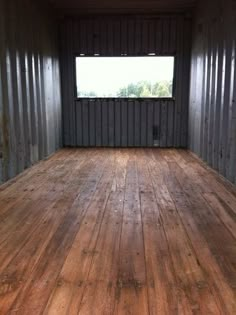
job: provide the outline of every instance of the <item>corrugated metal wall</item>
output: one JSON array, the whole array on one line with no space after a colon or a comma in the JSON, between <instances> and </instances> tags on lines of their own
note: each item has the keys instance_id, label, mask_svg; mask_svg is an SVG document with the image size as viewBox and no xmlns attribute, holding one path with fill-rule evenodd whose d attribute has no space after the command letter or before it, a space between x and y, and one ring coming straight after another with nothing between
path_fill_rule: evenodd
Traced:
<instances>
[{"instance_id":1,"label":"corrugated metal wall","mask_svg":"<svg viewBox=\"0 0 236 315\"><path fill-rule=\"evenodd\" d=\"M0 148L1 154L0 183L16 175L37 161L49 155L61 146L61 108L60 85L59 62L57 51L57 37L55 25L51 17L48 12L48 8L39 8L39 5L30 0L1 0L0 3Z\"/></svg>"},{"instance_id":2,"label":"corrugated metal wall","mask_svg":"<svg viewBox=\"0 0 236 315\"><path fill-rule=\"evenodd\" d=\"M95 145L108 146L145 146L156 145L182 147L187 147L189 75L190 67L191 17L182 15L171 16L163 16L135 17L131 16L95 17L66 20L61 27L62 59L63 91L64 144L68 146L91 146ZM153 53L159 55L176 55L176 75L175 100L158 102L151 99L131 101L126 99L118 100L111 99L105 100L100 99L79 101L75 98L75 87L74 58L76 54L110 56L126 55L131 56L141 56ZM153 126L154 120L149 118L151 107L155 113L161 112L163 117L154 123L158 124ZM132 134L134 129L140 129L141 136L153 132L152 137L144 136L134 140ZM115 130L116 136L108 142L109 134L104 135L109 130ZM128 124L135 120L135 112L139 120L135 121L133 127ZM119 128L121 128L122 135L117 135ZM102 128L100 139L97 134ZM111 115L111 119L106 118Z\"/></svg>"},{"instance_id":3,"label":"corrugated metal wall","mask_svg":"<svg viewBox=\"0 0 236 315\"><path fill-rule=\"evenodd\" d=\"M173 146L174 140L174 135L173 131L174 125L174 100L151 101L145 100L140 101L136 100L126 100L102 99L97 101L83 100L76 102L76 123L77 129L76 146L109 146L113 147L154 146L169 147Z\"/></svg>"},{"instance_id":4,"label":"corrugated metal wall","mask_svg":"<svg viewBox=\"0 0 236 315\"><path fill-rule=\"evenodd\" d=\"M236 5L235 1L229 0L224 1L214 0L201 1L196 17L194 31L192 60L191 81L190 106L189 125L189 136L190 148L211 166L232 181L236 183L236 82L235 59L235 43L236 37L235 33L236 25Z\"/></svg>"}]
</instances>

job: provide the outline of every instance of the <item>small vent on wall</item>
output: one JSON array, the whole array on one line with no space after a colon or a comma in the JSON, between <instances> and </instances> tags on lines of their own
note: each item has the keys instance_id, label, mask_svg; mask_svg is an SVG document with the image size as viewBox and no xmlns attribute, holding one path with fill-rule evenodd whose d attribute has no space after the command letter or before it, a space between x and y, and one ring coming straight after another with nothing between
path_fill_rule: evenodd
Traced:
<instances>
[{"instance_id":1,"label":"small vent on wall","mask_svg":"<svg viewBox=\"0 0 236 315\"><path fill-rule=\"evenodd\" d=\"M153 127L153 144L154 146L158 146L160 142L160 130L159 126L155 125Z\"/></svg>"}]
</instances>

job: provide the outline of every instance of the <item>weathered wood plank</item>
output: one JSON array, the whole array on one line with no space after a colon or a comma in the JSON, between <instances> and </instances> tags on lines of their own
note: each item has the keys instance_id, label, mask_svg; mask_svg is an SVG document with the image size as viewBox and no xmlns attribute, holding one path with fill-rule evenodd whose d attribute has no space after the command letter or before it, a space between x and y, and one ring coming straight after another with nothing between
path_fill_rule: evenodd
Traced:
<instances>
[{"instance_id":1,"label":"weathered wood plank","mask_svg":"<svg viewBox=\"0 0 236 315\"><path fill-rule=\"evenodd\" d=\"M7 184L0 188L0 312L4 314L19 312L26 314L76 314L80 313L119 314L133 313L142 315L151 314L234 314L236 309L235 294L235 260L236 190L214 172L207 168L187 151L168 149L63 149L49 159L38 164Z\"/></svg>"}]
</instances>

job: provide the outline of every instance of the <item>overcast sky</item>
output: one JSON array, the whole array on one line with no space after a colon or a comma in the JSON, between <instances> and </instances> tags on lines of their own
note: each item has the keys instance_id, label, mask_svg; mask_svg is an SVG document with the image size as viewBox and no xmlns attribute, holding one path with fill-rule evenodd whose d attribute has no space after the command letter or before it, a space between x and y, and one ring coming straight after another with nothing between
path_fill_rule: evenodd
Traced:
<instances>
[{"instance_id":1,"label":"overcast sky","mask_svg":"<svg viewBox=\"0 0 236 315\"><path fill-rule=\"evenodd\" d=\"M77 84L80 91L93 91L100 95L107 94L114 94L121 88L130 83L134 83L145 80L150 81L154 83L158 81L167 80L173 80L174 57L153 57L149 56L147 57L78 57L76 60L76 66Z\"/></svg>"}]
</instances>

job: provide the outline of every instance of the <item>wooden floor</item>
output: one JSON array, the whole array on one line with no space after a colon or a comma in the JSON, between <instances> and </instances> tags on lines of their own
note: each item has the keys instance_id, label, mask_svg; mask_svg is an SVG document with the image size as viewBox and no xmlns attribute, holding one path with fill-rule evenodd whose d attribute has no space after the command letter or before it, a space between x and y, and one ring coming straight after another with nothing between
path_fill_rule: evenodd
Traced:
<instances>
[{"instance_id":1,"label":"wooden floor","mask_svg":"<svg viewBox=\"0 0 236 315\"><path fill-rule=\"evenodd\" d=\"M211 171L186 151L150 149L63 149L46 161L40 163L0 189L0 314L53 314L57 315L66 314L132 314L136 315L155 314L192 314L217 315L236 314L236 192L231 185Z\"/></svg>"}]
</instances>

